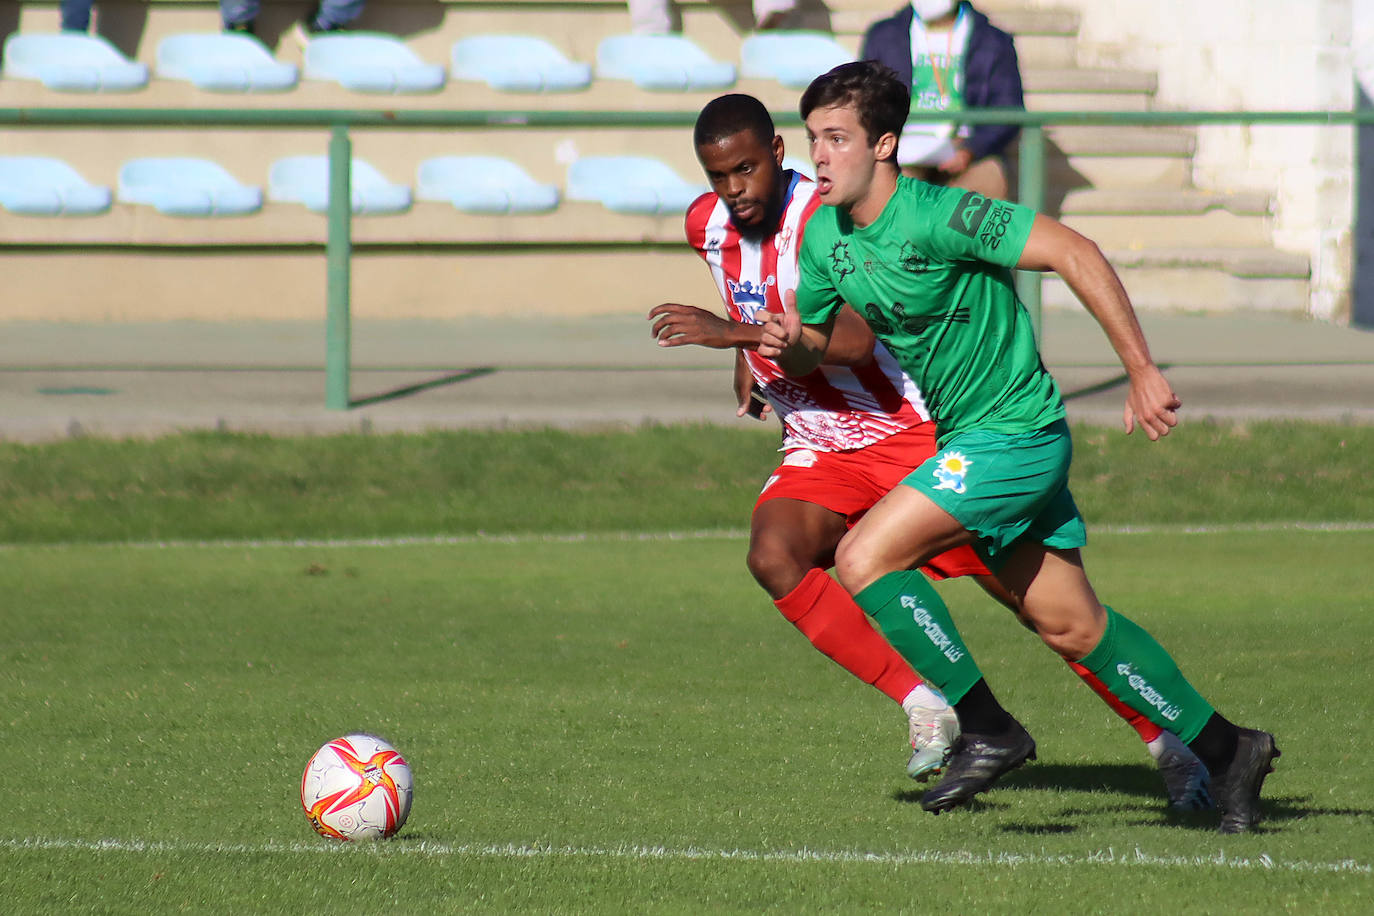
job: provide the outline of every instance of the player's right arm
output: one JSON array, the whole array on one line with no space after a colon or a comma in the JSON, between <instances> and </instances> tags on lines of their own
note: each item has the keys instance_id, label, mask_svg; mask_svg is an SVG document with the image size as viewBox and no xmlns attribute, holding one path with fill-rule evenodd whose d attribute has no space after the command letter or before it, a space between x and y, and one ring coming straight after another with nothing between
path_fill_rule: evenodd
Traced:
<instances>
[{"instance_id":1,"label":"player's right arm","mask_svg":"<svg viewBox=\"0 0 1374 916\"><path fill-rule=\"evenodd\" d=\"M661 347L696 345L718 349L740 348L753 349L757 347L760 337L759 327L722 317L702 308L675 303L663 303L649 310L648 319L654 321L651 332Z\"/></svg>"},{"instance_id":2,"label":"player's right arm","mask_svg":"<svg viewBox=\"0 0 1374 916\"><path fill-rule=\"evenodd\" d=\"M775 360L788 376L795 377L803 376L813 371L821 365L829 346L835 321L834 313L821 324L804 324L797 310L795 293L789 289L784 296L784 311L780 315L770 313L762 325L762 339L758 348L759 355Z\"/></svg>"},{"instance_id":3,"label":"player's right arm","mask_svg":"<svg viewBox=\"0 0 1374 916\"><path fill-rule=\"evenodd\" d=\"M787 375L797 377L815 370L823 361L839 317L847 310L820 252L826 244L826 225L818 231L817 225L822 218L823 208L808 221L800 243L798 288L795 292L788 290L783 297L783 311L781 315L770 314L763 325L763 338L758 349L761 355L775 360Z\"/></svg>"}]
</instances>

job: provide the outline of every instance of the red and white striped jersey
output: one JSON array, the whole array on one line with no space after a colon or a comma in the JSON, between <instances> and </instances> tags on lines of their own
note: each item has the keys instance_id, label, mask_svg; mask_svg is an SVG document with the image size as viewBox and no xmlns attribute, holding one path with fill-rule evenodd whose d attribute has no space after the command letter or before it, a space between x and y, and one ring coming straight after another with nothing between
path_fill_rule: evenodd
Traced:
<instances>
[{"instance_id":1,"label":"red and white striped jersey","mask_svg":"<svg viewBox=\"0 0 1374 916\"><path fill-rule=\"evenodd\" d=\"M881 343L877 343L873 361L864 367L824 366L802 378L788 378L776 363L748 350L743 351L746 362L784 426L784 449L804 448L819 451L845 451L863 447L930 419L921 393ZM688 208L685 221L687 240L709 266L730 318L743 323L761 323L762 312L782 313L782 294L797 287L799 277L798 258L805 221L821 204L814 183L797 172L785 172L788 185L778 229L764 238L745 238L731 225L728 205L711 191L701 196Z\"/></svg>"}]
</instances>

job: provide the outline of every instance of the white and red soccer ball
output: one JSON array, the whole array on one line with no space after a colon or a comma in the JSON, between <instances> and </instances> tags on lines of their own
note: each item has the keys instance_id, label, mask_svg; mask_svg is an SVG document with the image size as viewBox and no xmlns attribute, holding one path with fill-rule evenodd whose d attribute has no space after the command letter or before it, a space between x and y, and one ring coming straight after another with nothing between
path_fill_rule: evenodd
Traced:
<instances>
[{"instance_id":1,"label":"white and red soccer ball","mask_svg":"<svg viewBox=\"0 0 1374 916\"><path fill-rule=\"evenodd\" d=\"M322 836L343 841L380 839L392 836L404 825L411 806L413 785L410 768L397 750L378 736L367 734L351 734L328 742L312 756L306 766L301 782L301 804L312 826Z\"/></svg>"}]
</instances>

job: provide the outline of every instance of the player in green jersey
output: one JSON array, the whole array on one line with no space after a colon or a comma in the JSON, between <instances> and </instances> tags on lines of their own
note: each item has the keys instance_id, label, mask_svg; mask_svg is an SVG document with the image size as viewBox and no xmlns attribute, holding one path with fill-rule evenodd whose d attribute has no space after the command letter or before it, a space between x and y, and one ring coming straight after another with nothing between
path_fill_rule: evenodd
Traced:
<instances>
[{"instance_id":1,"label":"player in green jersey","mask_svg":"<svg viewBox=\"0 0 1374 916\"><path fill-rule=\"evenodd\" d=\"M1060 655L1083 668L1134 709L1184 740L1210 770L1224 833L1248 831L1259 819L1262 782L1279 753L1270 733L1238 727L1218 713L1186 680L1169 654L1141 627L1099 602L1082 566L1085 527L1067 487L1071 444L1059 390L1040 360L1028 314L1015 296L1010 268L1056 271L1100 323L1128 373L1129 389L1123 418L1127 434L1139 425L1152 441L1169 433L1181 404L1152 358L1121 281L1094 243L1045 215L970 192L932 186L899 176L896 144L908 107L907 90L890 69L868 60L842 65L814 80L800 100L822 203L802 238L800 286L785 312L766 321L759 354L777 360L788 374L804 374L819 364L842 302L853 303L923 392L941 435L937 452L876 505L844 538L835 556L838 578L904 656L953 702L963 731L941 782L922 796L922 806L936 813L965 803L1009 770L1035 757L1035 742L994 696L936 591L913 569L939 552L972 543L1013 596L1023 619Z\"/></svg>"}]
</instances>

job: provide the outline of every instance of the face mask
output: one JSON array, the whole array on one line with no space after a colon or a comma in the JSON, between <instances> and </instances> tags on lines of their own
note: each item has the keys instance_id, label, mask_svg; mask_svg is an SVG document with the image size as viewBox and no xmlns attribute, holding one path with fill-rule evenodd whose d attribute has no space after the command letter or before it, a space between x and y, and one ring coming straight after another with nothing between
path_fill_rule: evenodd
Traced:
<instances>
[{"instance_id":1,"label":"face mask","mask_svg":"<svg viewBox=\"0 0 1374 916\"><path fill-rule=\"evenodd\" d=\"M916 14L922 21L927 22L938 20L948 16L957 8L959 0L911 0L911 5Z\"/></svg>"}]
</instances>

